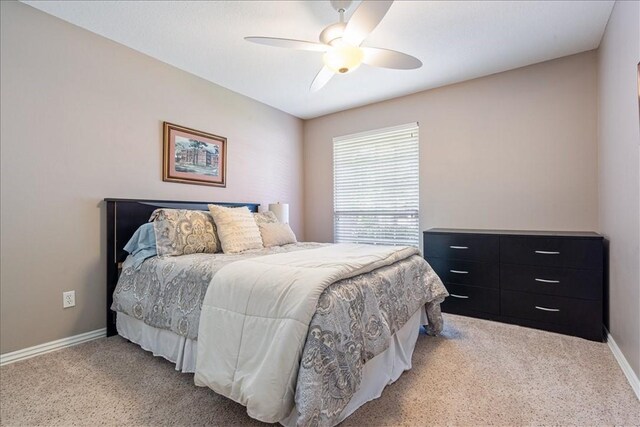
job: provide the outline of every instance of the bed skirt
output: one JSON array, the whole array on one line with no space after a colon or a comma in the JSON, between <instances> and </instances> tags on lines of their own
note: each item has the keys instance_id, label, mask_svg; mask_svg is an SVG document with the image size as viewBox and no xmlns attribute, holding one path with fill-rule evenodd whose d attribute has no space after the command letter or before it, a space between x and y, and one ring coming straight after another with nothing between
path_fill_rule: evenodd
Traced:
<instances>
[{"instance_id":1,"label":"bed skirt","mask_svg":"<svg viewBox=\"0 0 640 427\"><path fill-rule=\"evenodd\" d=\"M194 373L196 367L197 345L197 340L193 340L179 335L169 330L156 328L148 325L142 321L122 313L117 313L116 326L119 335L138 345L147 351L152 352L154 356L160 356L175 364L175 369L184 373Z\"/></svg>"},{"instance_id":2,"label":"bed skirt","mask_svg":"<svg viewBox=\"0 0 640 427\"><path fill-rule=\"evenodd\" d=\"M367 402L380 397L385 387L396 381L405 370L411 369L411 359L417 340L421 325L428 323L425 310L422 308L413 314L406 324L391 337L391 341L387 349L370 360L363 366L362 379L359 390L355 393L337 420L338 424ZM175 369L185 373L195 373L197 351L197 341L178 335L171 331L152 327L137 319L122 313L117 313L117 328L119 335L138 345L144 349L175 364ZM285 426L295 426L298 416L295 405L290 415L279 422Z\"/></svg>"}]
</instances>

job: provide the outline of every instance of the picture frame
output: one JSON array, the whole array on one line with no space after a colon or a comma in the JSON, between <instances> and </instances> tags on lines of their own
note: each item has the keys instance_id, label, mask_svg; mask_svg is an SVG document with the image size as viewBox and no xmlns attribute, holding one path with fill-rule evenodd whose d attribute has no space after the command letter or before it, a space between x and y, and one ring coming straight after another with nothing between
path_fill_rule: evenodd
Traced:
<instances>
[{"instance_id":1,"label":"picture frame","mask_svg":"<svg viewBox=\"0 0 640 427\"><path fill-rule=\"evenodd\" d=\"M227 139L224 137L174 124L167 122L163 122L163 181L210 186L226 187L227 151Z\"/></svg>"}]
</instances>

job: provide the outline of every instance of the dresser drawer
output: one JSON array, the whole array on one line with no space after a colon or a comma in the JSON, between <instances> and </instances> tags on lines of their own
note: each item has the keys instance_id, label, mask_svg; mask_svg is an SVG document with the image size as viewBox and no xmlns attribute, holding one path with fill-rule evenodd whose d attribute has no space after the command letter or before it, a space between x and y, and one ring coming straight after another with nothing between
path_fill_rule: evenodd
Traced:
<instances>
[{"instance_id":1,"label":"dresser drawer","mask_svg":"<svg viewBox=\"0 0 640 427\"><path fill-rule=\"evenodd\" d=\"M484 288L471 286L448 284L446 287L450 295L441 306L445 312L454 312L475 311L493 314L499 314L499 289Z\"/></svg>"},{"instance_id":2,"label":"dresser drawer","mask_svg":"<svg viewBox=\"0 0 640 427\"><path fill-rule=\"evenodd\" d=\"M500 236L500 261L503 263L576 268L598 270L602 271L603 261L603 244L602 239L577 239L550 237L522 237Z\"/></svg>"},{"instance_id":3,"label":"dresser drawer","mask_svg":"<svg viewBox=\"0 0 640 427\"><path fill-rule=\"evenodd\" d=\"M585 299L600 300L603 296L603 275L601 271L576 269L508 264L500 264L500 283L501 289L530 292L540 294L574 297Z\"/></svg>"},{"instance_id":4,"label":"dresser drawer","mask_svg":"<svg viewBox=\"0 0 640 427\"><path fill-rule=\"evenodd\" d=\"M546 323L580 328L582 322L602 321L602 303L598 301L585 300L556 296L534 294L505 290L501 290L501 315L510 317L528 319Z\"/></svg>"},{"instance_id":5,"label":"dresser drawer","mask_svg":"<svg viewBox=\"0 0 640 427\"><path fill-rule=\"evenodd\" d=\"M497 262L499 258L499 240L498 236L493 236L473 235L462 233L441 234L429 233L425 233L424 238L424 254L427 259L436 258L491 262Z\"/></svg>"},{"instance_id":6,"label":"dresser drawer","mask_svg":"<svg viewBox=\"0 0 640 427\"><path fill-rule=\"evenodd\" d=\"M497 263L490 263L437 258L429 258L428 262L445 284L458 284L497 288L499 287L499 271Z\"/></svg>"}]
</instances>

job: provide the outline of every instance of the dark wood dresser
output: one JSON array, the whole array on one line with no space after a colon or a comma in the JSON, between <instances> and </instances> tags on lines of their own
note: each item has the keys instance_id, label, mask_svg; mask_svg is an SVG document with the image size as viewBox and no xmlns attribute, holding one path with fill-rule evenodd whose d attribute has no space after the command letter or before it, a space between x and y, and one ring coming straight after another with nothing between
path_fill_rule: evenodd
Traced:
<instances>
[{"instance_id":1,"label":"dark wood dresser","mask_svg":"<svg viewBox=\"0 0 640 427\"><path fill-rule=\"evenodd\" d=\"M604 247L603 236L592 232L555 232L444 229L435 228L424 232L424 256L443 281L450 295L442 305L442 310L446 312L494 320L547 330L599 341L603 340Z\"/></svg>"}]
</instances>

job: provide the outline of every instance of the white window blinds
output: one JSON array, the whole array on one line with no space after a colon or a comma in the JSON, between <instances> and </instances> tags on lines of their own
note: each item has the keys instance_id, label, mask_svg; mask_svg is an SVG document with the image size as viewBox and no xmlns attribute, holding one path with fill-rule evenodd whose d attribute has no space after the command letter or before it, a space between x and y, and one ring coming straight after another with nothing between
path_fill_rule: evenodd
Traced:
<instances>
[{"instance_id":1,"label":"white window blinds","mask_svg":"<svg viewBox=\"0 0 640 427\"><path fill-rule=\"evenodd\" d=\"M345 242L419 246L419 158L418 123L410 124L363 133L334 138L334 239L336 243Z\"/></svg>"}]
</instances>

